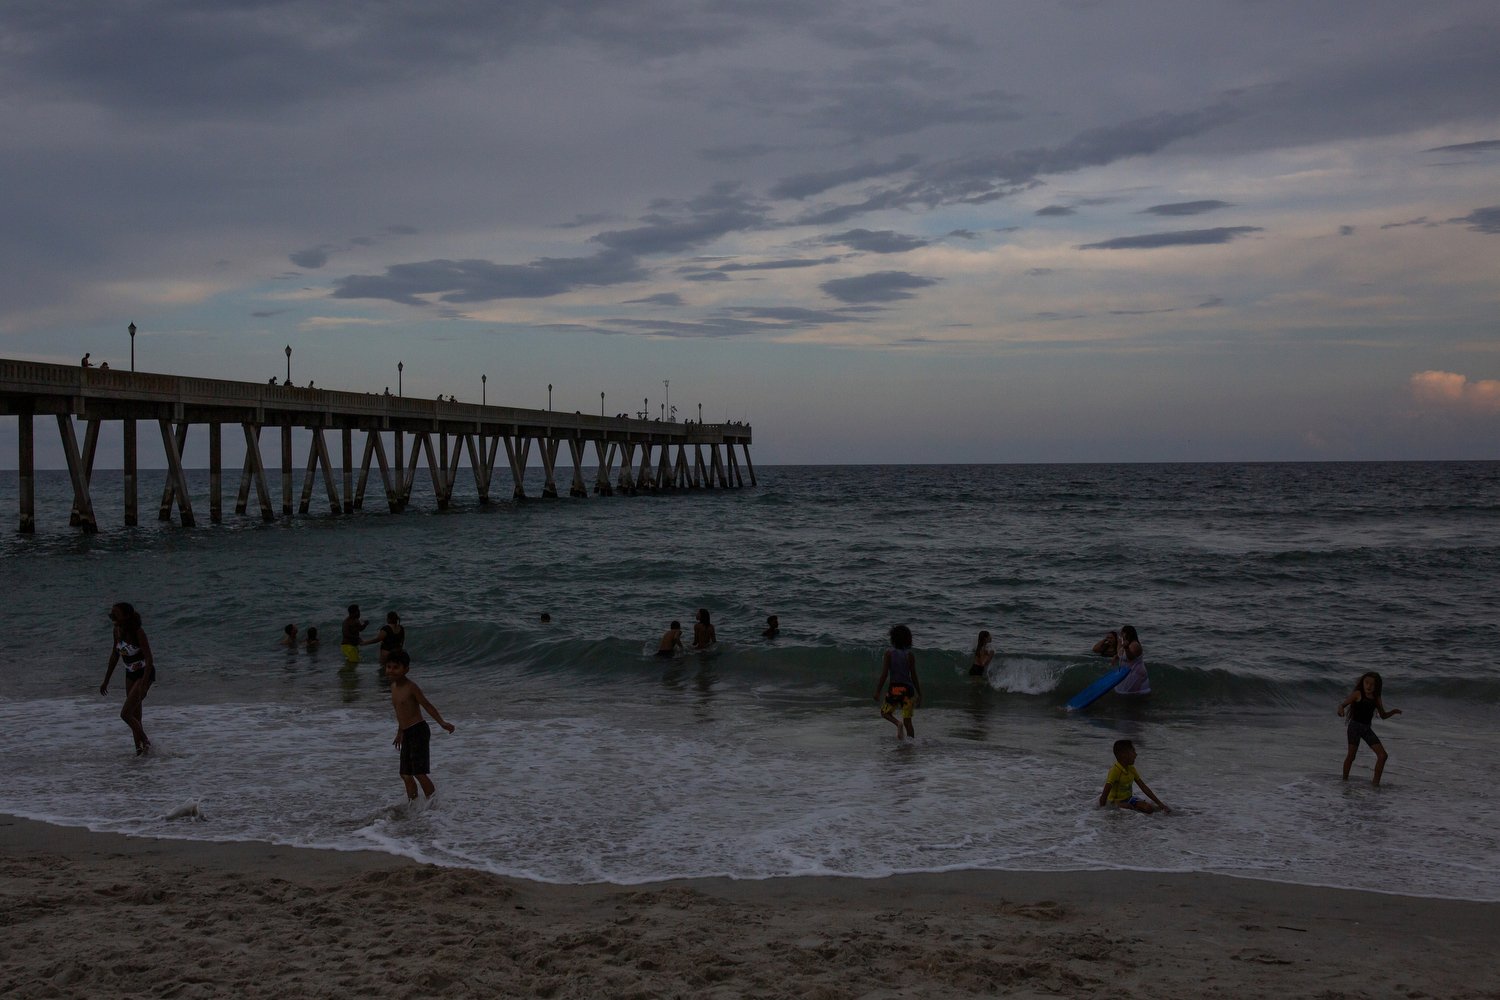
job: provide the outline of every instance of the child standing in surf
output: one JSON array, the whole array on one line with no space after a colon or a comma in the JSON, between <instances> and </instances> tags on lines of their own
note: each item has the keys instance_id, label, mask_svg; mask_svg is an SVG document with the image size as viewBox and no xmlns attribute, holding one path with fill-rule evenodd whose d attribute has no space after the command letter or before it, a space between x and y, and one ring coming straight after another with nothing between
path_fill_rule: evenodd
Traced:
<instances>
[{"instance_id":1,"label":"child standing in surf","mask_svg":"<svg viewBox=\"0 0 1500 1000\"><path fill-rule=\"evenodd\" d=\"M1371 727L1372 718L1377 712L1383 720L1401 713L1400 709L1386 710L1381 699L1383 683L1380 673L1366 672L1360 676L1353 691L1338 706L1337 715L1344 718L1348 709L1347 741L1348 748L1342 771L1343 780L1347 780L1361 740L1368 744L1377 757L1371 784L1378 787L1388 755L1380 740Z\"/></svg>"},{"instance_id":2,"label":"child standing in surf","mask_svg":"<svg viewBox=\"0 0 1500 1000\"><path fill-rule=\"evenodd\" d=\"M429 800L435 792L435 787L429 776L430 767L429 758L430 729L422 715L423 710L448 733L455 732L455 726L444 720L439 712L426 698L418 685L408 678L410 656L403 650L396 650L388 656L385 667L391 686L391 697L397 721L397 731L393 742L400 750L400 772L409 800L416 800L418 784Z\"/></svg>"},{"instance_id":3,"label":"child standing in surf","mask_svg":"<svg viewBox=\"0 0 1500 1000\"><path fill-rule=\"evenodd\" d=\"M125 670L125 697L119 717L131 728L137 755L145 755L152 745L143 728L142 715L142 704L156 676L153 654L142 625L142 618L129 602L119 602L110 607L109 618L112 624L112 645L105 676L99 690L101 695L107 694L110 681L118 664L123 662Z\"/></svg>"},{"instance_id":4,"label":"child standing in surf","mask_svg":"<svg viewBox=\"0 0 1500 1000\"><path fill-rule=\"evenodd\" d=\"M878 678L874 698L880 703L884 691L884 703L881 709L882 717L896 726L899 740L909 736L914 739L914 729L912 719L914 709L921 702L921 691L917 673L915 655L911 648L913 641L912 633L907 625L896 625L889 631L890 646L883 655L881 672ZM902 713L899 719L895 715L898 710Z\"/></svg>"}]
</instances>

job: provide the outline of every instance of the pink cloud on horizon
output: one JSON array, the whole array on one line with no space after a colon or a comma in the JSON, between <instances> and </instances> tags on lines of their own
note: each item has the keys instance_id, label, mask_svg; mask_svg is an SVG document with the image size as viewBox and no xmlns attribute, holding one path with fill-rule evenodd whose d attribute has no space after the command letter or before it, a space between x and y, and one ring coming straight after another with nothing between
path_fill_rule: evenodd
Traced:
<instances>
[{"instance_id":1,"label":"pink cloud on horizon","mask_svg":"<svg viewBox=\"0 0 1500 1000\"><path fill-rule=\"evenodd\" d=\"M1410 385L1413 396L1421 404L1458 408L1483 413L1500 413L1500 380L1490 379L1471 381L1463 374L1431 370L1411 375Z\"/></svg>"}]
</instances>

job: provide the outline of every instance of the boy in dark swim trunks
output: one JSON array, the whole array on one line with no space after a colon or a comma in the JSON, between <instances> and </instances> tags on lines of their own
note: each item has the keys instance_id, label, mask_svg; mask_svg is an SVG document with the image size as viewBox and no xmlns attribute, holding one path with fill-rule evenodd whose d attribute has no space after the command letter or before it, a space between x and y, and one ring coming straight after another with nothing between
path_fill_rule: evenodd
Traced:
<instances>
[{"instance_id":1,"label":"boy in dark swim trunks","mask_svg":"<svg viewBox=\"0 0 1500 1000\"><path fill-rule=\"evenodd\" d=\"M672 620L668 630L664 632L660 640L656 656L663 658L671 658L683 652L682 633L682 627L680 621Z\"/></svg>"},{"instance_id":2,"label":"boy in dark swim trunks","mask_svg":"<svg viewBox=\"0 0 1500 1000\"><path fill-rule=\"evenodd\" d=\"M400 773L409 799L415 800L419 783L427 799L433 796L435 787L429 776L429 753L430 729L422 715L423 710L448 733L455 732L455 726L444 720L439 712L426 698L417 684L408 678L410 657L403 649L390 654L385 665L386 673L391 683L391 696L398 727L393 743L400 748Z\"/></svg>"}]
</instances>

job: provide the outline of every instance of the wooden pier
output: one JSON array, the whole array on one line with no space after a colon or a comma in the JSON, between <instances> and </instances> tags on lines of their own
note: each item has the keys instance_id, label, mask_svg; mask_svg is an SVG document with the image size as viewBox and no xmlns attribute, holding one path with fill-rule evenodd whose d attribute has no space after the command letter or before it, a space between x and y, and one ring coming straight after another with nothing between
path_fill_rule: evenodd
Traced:
<instances>
[{"instance_id":1,"label":"wooden pier","mask_svg":"<svg viewBox=\"0 0 1500 1000\"><path fill-rule=\"evenodd\" d=\"M158 517L165 522L176 508L183 527L196 523L182 457L191 426L207 427L210 521L219 524L223 515L222 436L225 423L242 427L246 450L233 511L244 516L254 488L263 520L276 519L260 449L261 431L279 429L281 464L280 517L293 516L293 429L311 431L297 513L308 514L320 475L332 515L362 510L372 467L377 468L390 512L406 509L424 457L437 509L447 509L466 454L481 504L490 502L492 478L502 445L516 499L526 497L523 480L534 447L544 475L543 497L558 497L557 468L564 446L571 461L570 497L623 494L743 487L746 473L754 486L750 426L618 418L367 393L253 383L0 359L0 414L18 417L19 531L35 532L35 417L55 415L74 493L70 523L89 533L98 529L89 487L102 422L122 422L124 524L138 525L137 428L141 421L157 423L167 464ZM340 433L342 485L337 482L325 431ZM356 431L363 432L363 456L357 467L353 461ZM584 480L584 460L593 458L592 485ZM85 427L81 444L74 421Z\"/></svg>"}]
</instances>

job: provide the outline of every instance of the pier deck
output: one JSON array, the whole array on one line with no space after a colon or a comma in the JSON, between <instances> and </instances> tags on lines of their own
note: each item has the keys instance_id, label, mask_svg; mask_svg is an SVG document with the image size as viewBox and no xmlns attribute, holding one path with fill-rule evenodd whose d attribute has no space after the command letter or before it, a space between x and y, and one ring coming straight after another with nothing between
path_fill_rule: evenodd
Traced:
<instances>
[{"instance_id":1,"label":"pier deck","mask_svg":"<svg viewBox=\"0 0 1500 1000\"><path fill-rule=\"evenodd\" d=\"M409 504L419 465L425 460L438 509L447 508L465 454L482 504L489 502L492 478L502 447L516 498L526 497L522 480L534 447L544 473L543 496L557 496L557 460L565 447L573 470L567 492L574 497L623 493L742 487L746 475L756 484L749 452L751 427L736 423L714 424L622 418L429 399L0 359L0 414L18 417L19 531L35 531L35 418L55 416L75 495L70 522L85 531L98 530L89 489L101 424L118 420L122 424L125 525L138 524L137 423L156 422L167 464L159 518L169 520L175 507L185 527L195 523L181 455L191 426L205 426L208 430L211 521L222 520L222 427L239 424L246 442L235 512L245 514L251 489L256 491L262 519L274 520L260 447L261 430L276 427L281 440L281 516L293 515L293 429L311 431L298 513L307 514L320 471L332 514L361 510L372 467L378 469L389 510L397 513ZM342 456L340 490L324 433L339 431ZM363 460L353 462L354 432L363 433ZM593 484L586 482L582 471L586 457L593 458ZM81 444L76 424L85 428Z\"/></svg>"}]
</instances>

